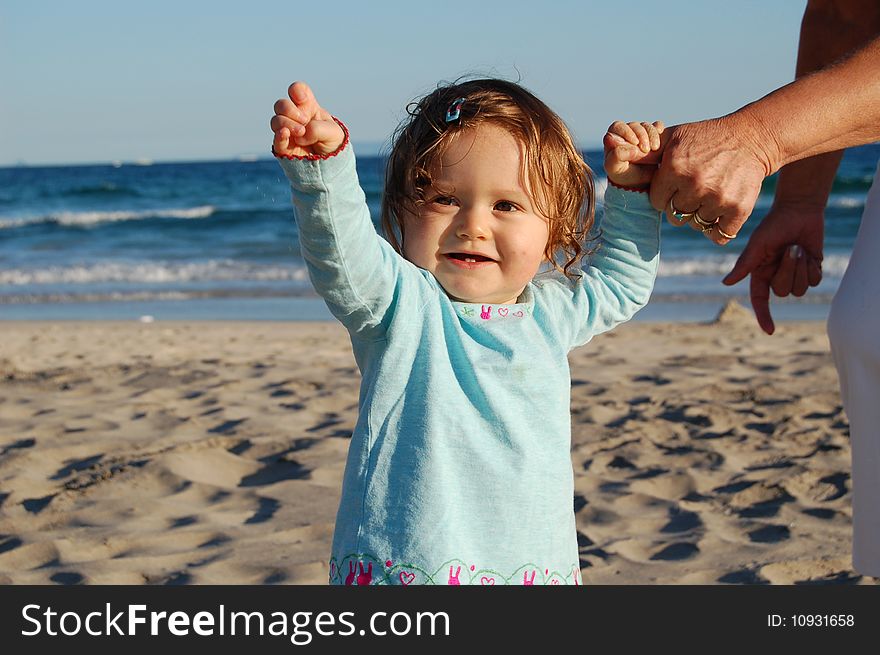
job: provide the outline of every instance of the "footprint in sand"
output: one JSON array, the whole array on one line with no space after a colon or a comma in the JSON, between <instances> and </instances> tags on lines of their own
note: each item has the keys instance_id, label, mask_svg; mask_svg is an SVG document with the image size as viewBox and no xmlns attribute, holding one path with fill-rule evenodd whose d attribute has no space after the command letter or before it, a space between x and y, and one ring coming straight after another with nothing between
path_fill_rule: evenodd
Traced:
<instances>
[{"instance_id":1,"label":"footprint in sand","mask_svg":"<svg viewBox=\"0 0 880 655\"><path fill-rule=\"evenodd\" d=\"M105 454L100 453L99 454L76 460L66 460L65 465L61 468L52 476L48 479L55 480L59 480L67 477L73 473L87 469L98 464Z\"/></svg>"},{"instance_id":2,"label":"footprint in sand","mask_svg":"<svg viewBox=\"0 0 880 655\"><path fill-rule=\"evenodd\" d=\"M232 538L224 534L219 534L202 543L198 544L197 548L203 549L204 548L211 548L220 546L233 540Z\"/></svg>"},{"instance_id":3,"label":"footprint in sand","mask_svg":"<svg viewBox=\"0 0 880 655\"><path fill-rule=\"evenodd\" d=\"M726 501L729 505L741 518L763 518L775 516L783 504L791 502L795 500L782 486L770 483L744 480L722 487L718 487L714 491L721 494L732 493L731 497Z\"/></svg>"},{"instance_id":4,"label":"footprint in sand","mask_svg":"<svg viewBox=\"0 0 880 655\"><path fill-rule=\"evenodd\" d=\"M660 533L678 533L691 531L703 527L704 523L696 513L685 510L675 507L669 507L669 522L660 529Z\"/></svg>"},{"instance_id":5,"label":"footprint in sand","mask_svg":"<svg viewBox=\"0 0 880 655\"><path fill-rule=\"evenodd\" d=\"M53 582L60 585L73 585L82 584L85 580L81 574L76 572L59 572L52 575L49 579Z\"/></svg>"},{"instance_id":6,"label":"footprint in sand","mask_svg":"<svg viewBox=\"0 0 880 655\"><path fill-rule=\"evenodd\" d=\"M812 517L824 520L832 520L840 513L832 509L818 508L807 508L802 510L802 513Z\"/></svg>"},{"instance_id":7,"label":"footprint in sand","mask_svg":"<svg viewBox=\"0 0 880 655\"><path fill-rule=\"evenodd\" d=\"M836 584L857 582L862 578L851 570L849 557L834 559L824 559L792 560L772 563L764 566L760 569L760 574L773 584L781 585L804 584Z\"/></svg>"},{"instance_id":8,"label":"footprint in sand","mask_svg":"<svg viewBox=\"0 0 880 655\"><path fill-rule=\"evenodd\" d=\"M5 455L13 450L21 449L30 448L36 445L36 440L32 438L25 439L21 439L9 445L4 447L0 452L0 457Z\"/></svg>"},{"instance_id":9,"label":"footprint in sand","mask_svg":"<svg viewBox=\"0 0 880 655\"><path fill-rule=\"evenodd\" d=\"M305 466L290 456L289 451L259 459L265 465L260 469L248 475L243 476L237 486L244 487L265 486L286 480L307 479L311 477L311 469Z\"/></svg>"},{"instance_id":10,"label":"footprint in sand","mask_svg":"<svg viewBox=\"0 0 880 655\"><path fill-rule=\"evenodd\" d=\"M784 525L768 525L748 533L748 536L751 541L757 543L776 543L790 539L790 531L788 527Z\"/></svg>"},{"instance_id":11,"label":"footprint in sand","mask_svg":"<svg viewBox=\"0 0 880 655\"><path fill-rule=\"evenodd\" d=\"M28 571L40 568L56 566L60 557L59 550L52 541L24 544L0 554L0 571Z\"/></svg>"},{"instance_id":12,"label":"footprint in sand","mask_svg":"<svg viewBox=\"0 0 880 655\"><path fill-rule=\"evenodd\" d=\"M849 491L849 474L842 472L814 471L809 470L781 481L782 486L796 497L810 503L815 502L829 502L842 497Z\"/></svg>"},{"instance_id":13,"label":"footprint in sand","mask_svg":"<svg viewBox=\"0 0 880 655\"><path fill-rule=\"evenodd\" d=\"M270 520L281 507L280 501L270 498L260 497L258 507L254 514L243 522L248 525L262 523Z\"/></svg>"},{"instance_id":14,"label":"footprint in sand","mask_svg":"<svg viewBox=\"0 0 880 655\"><path fill-rule=\"evenodd\" d=\"M711 427L713 423L710 417L701 412L700 409L692 405L681 405L669 407L656 416L658 418L676 423L683 423L700 427Z\"/></svg>"},{"instance_id":15,"label":"footprint in sand","mask_svg":"<svg viewBox=\"0 0 880 655\"><path fill-rule=\"evenodd\" d=\"M209 433L218 434L236 434L238 427L249 419L245 418L244 419L232 420L228 420L223 423L208 430Z\"/></svg>"},{"instance_id":16,"label":"footprint in sand","mask_svg":"<svg viewBox=\"0 0 880 655\"><path fill-rule=\"evenodd\" d=\"M274 572L263 579L261 583L266 585L275 584L280 584L284 582L288 579L288 575L283 572Z\"/></svg>"},{"instance_id":17,"label":"footprint in sand","mask_svg":"<svg viewBox=\"0 0 880 655\"><path fill-rule=\"evenodd\" d=\"M680 542L666 546L651 556L650 560L675 561L679 561L695 557L700 551L697 545L689 542Z\"/></svg>"},{"instance_id":18,"label":"footprint in sand","mask_svg":"<svg viewBox=\"0 0 880 655\"><path fill-rule=\"evenodd\" d=\"M171 520L169 524L169 529L173 529L187 526L192 525L198 522L198 517L194 516L184 516Z\"/></svg>"},{"instance_id":19,"label":"footprint in sand","mask_svg":"<svg viewBox=\"0 0 880 655\"><path fill-rule=\"evenodd\" d=\"M33 514L37 514L44 510L57 494L51 494L40 498L24 499L21 503L25 510Z\"/></svg>"},{"instance_id":20,"label":"footprint in sand","mask_svg":"<svg viewBox=\"0 0 880 655\"><path fill-rule=\"evenodd\" d=\"M766 585L770 582L754 571L747 569L742 569L728 573L717 578L717 582L725 584L762 585Z\"/></svg>"},{"instance_id":21,"label":"footprint in sand","mask_svg":"<svg viewBox=\"0 0 880 655\"><path fill-rule=\"evenodd\" d=\"M632 481L631 487L633 491L667 500L679 500L696 490L696 485L692 476L684 472L672 472L645 479Z\"/></svg>"}]
</instances>

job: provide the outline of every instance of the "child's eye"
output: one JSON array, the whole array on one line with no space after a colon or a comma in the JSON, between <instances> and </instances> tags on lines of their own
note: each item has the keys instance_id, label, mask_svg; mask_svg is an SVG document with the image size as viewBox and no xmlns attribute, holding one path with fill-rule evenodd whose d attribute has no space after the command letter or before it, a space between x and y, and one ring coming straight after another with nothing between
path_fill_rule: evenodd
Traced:
<instances>
[{"instance_id":1,"label":"child's eye","mask_svg":"<svg viewBox=\"0 0 880 655\"><path fill-rule=\"evenodd\" d=\"M500 201L495 204L495 208L500 211L505 212L517 211L519 208L513 203L509 201Z\"/></svg>"},{"instance_id":2,"label":"child's eye","mask_svg":"<svg viewBox=\"0 0 880 655\"><path fill-rule=\"evenodd\" d=\"M431 202L436 204L447 205L453 205L455 201L454 198L447 196L436 196Z\"/></svg>"}]
</instances>

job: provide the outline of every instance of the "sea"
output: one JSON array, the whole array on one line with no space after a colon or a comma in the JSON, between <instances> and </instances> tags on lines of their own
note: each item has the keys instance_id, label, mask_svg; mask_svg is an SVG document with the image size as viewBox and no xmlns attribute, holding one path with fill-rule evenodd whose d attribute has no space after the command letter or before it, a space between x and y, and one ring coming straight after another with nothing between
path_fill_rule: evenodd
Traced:
<instances>
[{"instance_id":1,"label":"sea","mask_svg":"<svg viewBox=\"0 0 880 655\"><path fill-rule=\"evenodd\" d=\"M0 320L324 320L332 317L312 289L300 251L287 182L273 158L226 161L155 163L146 161L109 163L104 165L18 166L0 168ZM635 319L653 321L710 321L725 302L734 297L748 307L748 281L727 288L719 281L731 268L751 232L771 207L776 177L765 180L756 208L737 240L719 248L694 230L663 224L661 264L652 300ZM802 298L774 299L773 312L778 320L823 320L827 315L830 301L845 270L880 153L880 143L847 150L838 172L827 207L823 281ZM385 159L381 156L358 156L358 172L374 221L378 221ZM599 199L606 185L601 151L585 151L584 156L595 170Z\"/></svg>"}]
</instances>

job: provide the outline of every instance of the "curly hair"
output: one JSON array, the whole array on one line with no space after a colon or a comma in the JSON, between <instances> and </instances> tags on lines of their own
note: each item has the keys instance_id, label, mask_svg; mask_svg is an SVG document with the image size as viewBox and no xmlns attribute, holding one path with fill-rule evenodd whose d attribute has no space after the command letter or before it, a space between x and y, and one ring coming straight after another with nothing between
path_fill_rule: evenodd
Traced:
<instances>
[{"instance_id":1,"label":"curly hair","mask_svg":"<svg viewBox=\"0 0 880 655\"><path fill-rule=\"evenodd\" d=\"M549 237L544 254L557 270L572 278L571 268L585 254L583 242L594 221L595 204L592 172L575 146L569 131L562 119L538 98L518 84L500 79L476 79L441 86L417 102L407 105L407 116L395 132L387 165L381 213L382 226L390 243L401 255L405 230L403 217L407 213L416 214L425 201L424 192L432 183L432 176L445 149L457 133L490 123L506 130L524 146L524 175L529 184L537 208L549 220ZM446 122L446 112L452 102L463 97L459 120Z\"/></svg>"}]
</instances>

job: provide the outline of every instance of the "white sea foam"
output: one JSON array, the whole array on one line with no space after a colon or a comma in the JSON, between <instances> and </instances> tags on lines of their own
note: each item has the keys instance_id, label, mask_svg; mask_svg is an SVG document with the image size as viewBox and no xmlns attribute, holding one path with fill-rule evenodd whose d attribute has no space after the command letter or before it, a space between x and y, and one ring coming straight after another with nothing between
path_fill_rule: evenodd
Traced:
<instances>
[{"instance_id":1,"label":"white sea foam","mask_svg":"<svg viewBox=\"0 0 880 655\"><path fill-rule=\"evenodd\" d=\"M62 225L88 226L112 222L140 220L151 218L157 218L200 219L208 217L215 213L216 208L210 205L189 208L177 208L153 209L134 211L92 211L74 212L66 211L26 217L0 217L0 229L21 227L25 225L43 223L56 223Z\"/></svg>"},{"instance_id":2,"label":"white sea foam","mask_svg":"<svg viewBox=\"0 0 880 655\"><path fill-rule=\"evenodd\" d=\"M132 282L150 284L161 284L188 282L239 281L304 281L309 278L304 266L257 265L229 260L214 261L185 263L156 262L134 263L105 263L50 267L38 269L16 269L0 270L0 285L67 284L124 283Z\"/></svg>"},{"instance_id":3,"label":"white sea foam","mask_svg":"<svg viewBox=\"0 0 880 655\"><path fill-rule=\"evenodd\" d=\"M866 198L864 194L860 195L834 195L829 199L828 204L829 207L833 207L850 209L855 208L861 209L864 207Z\"/></svg>"},{"instance_id":4,"label":"white sea foam","mask_svg":"<svg viewBox=\"0 0 880 655\"><path fill-rule=\"evenodd\" d=\"M665 258L661 255L657 277L726 275L737 261L737 255L724 255L726 256L682 258L670 257ZM824 276L838 277L842 276L849 262L849 255L827 255L822 262L822 270Z\"/></svg>"}]
</instances>

